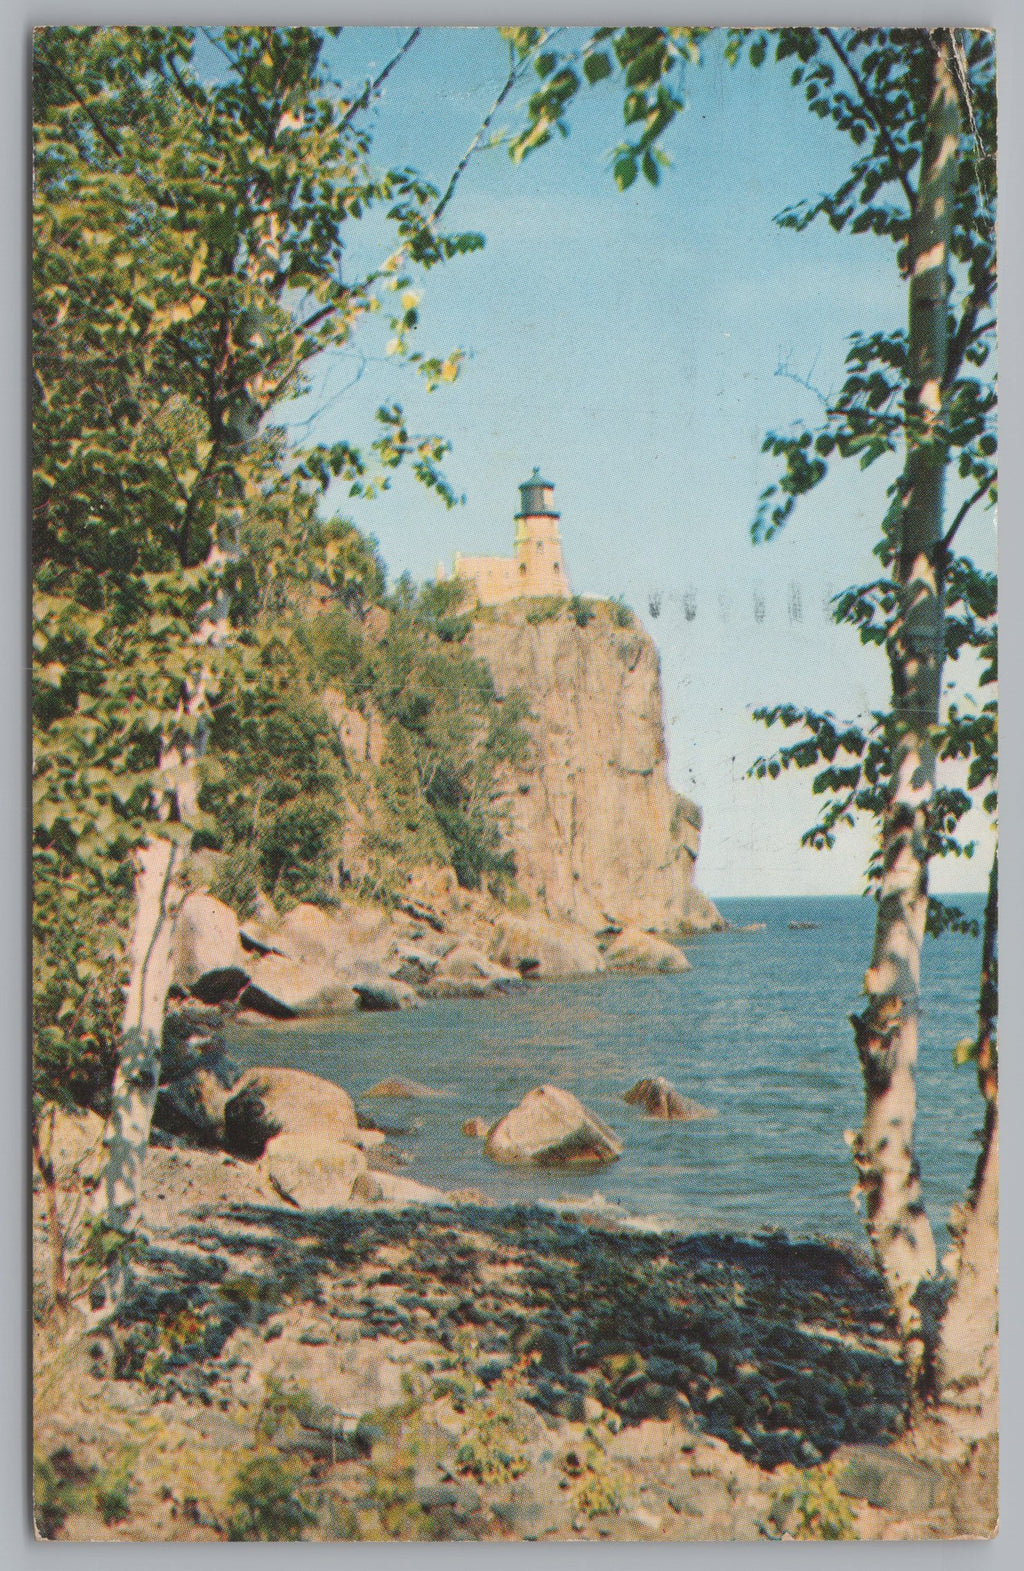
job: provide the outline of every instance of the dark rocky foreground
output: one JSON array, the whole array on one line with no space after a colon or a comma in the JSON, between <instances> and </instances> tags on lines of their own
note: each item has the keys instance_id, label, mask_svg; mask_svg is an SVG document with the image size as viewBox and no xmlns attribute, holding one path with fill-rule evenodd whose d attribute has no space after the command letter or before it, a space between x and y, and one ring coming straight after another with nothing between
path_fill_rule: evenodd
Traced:
<instances>
[{"instance_id":1,"label":"dark rocky foreground","mask_svg":"<svg viewBox=\"0 0 1024 1571\"><path fill-rule=\"evenodd\" d=\"M972 1476L953 1475L904 1453L905 1389L882 1287L863 1256L833 1243L636 1232L601 1216L463 1202L453 1207L303 1211L265 1204L248 1183L247 1165L205 1152L153 1150L147 1175L150 1248L136 1298L115 1324L96 1334L40 1316L37 1365L37 1514L42 1532L64 1537L574 1538L943 1537L992 1531L991 1456L978 1456Z\"/></svg>"}]
</instances>

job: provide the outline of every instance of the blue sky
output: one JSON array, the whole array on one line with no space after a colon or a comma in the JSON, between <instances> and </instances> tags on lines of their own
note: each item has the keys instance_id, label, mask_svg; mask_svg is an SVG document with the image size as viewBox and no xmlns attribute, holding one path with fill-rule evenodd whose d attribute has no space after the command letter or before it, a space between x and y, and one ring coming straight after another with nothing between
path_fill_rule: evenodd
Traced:
<instances>
[{"instance_id":1,"label":"blue sky","mask_svg":"<svg viewBox=\"0 0 1024 1571\"><path fill-rule=\"evenodd\" d=\"M419 348L431 353L462 346L469 357L457 383L429 396L384 353L384 338L372 333L316 373L310 395L288 415L321 441L367 436L377 404L399 397L417 429L437 430L454 444L445 469L466 504L450 512L404 476L376 503L330 500L378 539L392 576L430 577L458 551L508 553L520 482L537 463L556 486L567 566L577 591L624 597L642 617L661 649L672 782L702 803L706 817L698 880L711 895L855 892L861 889L870 831L852 832L830 855L803 851L798 839L814 813L808 780L754 783L745 770L772 740L749 716L755 705L790 699L853 716L886 702L886 664L827 616L829 595L872 574L871 552L892 470L840 466L822 489L801 503L782 538L752 547L748 531L759 493L775 471L759 450L765 430L816 415L820 396L838 387L848 333L902 324L907 304L890 245L873 237L837 237L826 224L796 235L772 224L778 210L839 183L851 148L832 127L810 116L784 71L725 67L713 42L686 81L687 108L666 139L673 163L656 191L640 181L623 196L612 183L607 154L620 138L619 90L611 83L585 95L572 114L572 134L515 167L501 149L474 156L445 217L449 227L482 230L486 249L430 273L424 284ZM505 49L490 28L428 31L391 75L375 120L374 159L412 163L443 189L505 76ZM356 86L394 54L404 29L348 29L332 48L339 78ZM974 863L936 870L936 888L981 888L987 875L988 832L979 821L982 847ZM988 564L994 559L993 516L978 514L963 545ZM366 224L351 257L353 269L376 241Z\"/></svg>"}]
</instances>

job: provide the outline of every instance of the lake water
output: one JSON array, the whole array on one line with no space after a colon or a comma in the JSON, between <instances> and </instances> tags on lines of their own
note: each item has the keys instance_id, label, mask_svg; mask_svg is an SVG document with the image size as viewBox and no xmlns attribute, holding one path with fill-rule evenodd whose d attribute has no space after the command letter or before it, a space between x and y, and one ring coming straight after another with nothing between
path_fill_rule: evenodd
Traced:
<instances>
[{"instance_id":1,"label":"lake water","mask_svg":"<svg viewBox=\"0 0 1024 1571\"><path fill-rule=\"evenodd\" d=\"M847 1014L857 1006L874 920L874 904L857 897L721 900L722 913L734 924L765 922L764 931L705 935L685 943L692 969L682 975L642 977L608 975L567 982L539 982L497 999L437 1001L397 1014L357 1014L327 1023L233 1030L232 1048L241 1063L306 1068L342 1086L381 1123L422 1126L396 1139L413 1156L408 1176L447 1189L474 1188L503 1201L587 1197L596 1192L638 1215L663 1217L687 1227L745 1230L780 1226L793 1235L820 1233L864 1239L849 1197L854 1174L842 1131L860 1125L864 1094ZM952 1047L975 1029L980 941L950 935L926 945L917 1144L928 1210L942 1249L950 1206L962 1197L973 1167L981 1108L973 1070L953 1068ZM578 1172L507 1169L492 1163L460 1127L471 1114L494 1120L543 1081L568 1088L616 1130L626 1145L622 1160L607 1168ZM717 1110L716 1118L683 1124L651 1120L623 1102L623 1094L639 1077L662 1074L686 1095ZM444 1094L428 1101L363 1100L363 1093L386 1075L420 1081ZM980 920L984 900L967 896L960 903ZM792 920L816 923L810 930L790 930Z\"/></svg>"}]
</instances>

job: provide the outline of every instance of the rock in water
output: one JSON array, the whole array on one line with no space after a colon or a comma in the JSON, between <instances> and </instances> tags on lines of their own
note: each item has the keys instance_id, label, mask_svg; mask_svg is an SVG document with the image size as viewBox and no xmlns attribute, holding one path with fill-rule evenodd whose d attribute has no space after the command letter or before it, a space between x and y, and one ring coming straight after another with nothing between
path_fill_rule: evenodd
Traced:
<instances>
[{"instance_id":1,"label":"rock in water","mask_svg":"<svg viewBox=\"0 0 1024 1571\"><path fill-rule=\"evenodd\" d=\"M491 1127L490 1123L482 1117L476 1116L468 1119L461 1125L463 1135L475 1139L486 1139Z\"/></svg>"},{"instance_id":2,"label":"rock in water","mask_svg":"<svg viewBox=\"0 0 1024 1571\"><path fill-rule=\"evenodd\" d=\"M717 1116L715 1111L685 1097L661 1076L641 1079L623 1096L626 1103L638 1106L650 1116L670 1120L693 1120Z\"/></svg>"},{"instance_id":3,"label":"rock in water","mask_svg":"<svg viewBox=\"0 0 1024 1571\"><path fill-rule=\"evenodd\" d=\"M356 1007L357 999L355 991L346 979L327 967L314 962L304 963L288 959L275 953L266 953L251 966L250 979L242 995L242 1006L273 1018L283 1019L336 1014Z\"/></svg>"},{"instance_id":4,"label":"rock in water","mask_svg":"<svg viewBox=\"0 0 1024 1571\"><path fill-rule=\"evenodd\" d=\"M590 974L605 970L605 961L592 935L576 923L552 920L537 912L525 916L503 915L496 925L491 948L491 956L502 965L519 972L522 976L559 977Z\"/></svg>"},{"instance_id":5,"label":"rock in water","mask_svg":"<svg viewBox=\"0 0 1024 1571\"><path fill-rule=\"evenodd\" d=\"M209 894L197 892L189 895L183 903L174 926L173 984L207 1004L214 1004L236 997L249 979L249 964L240 941L237 920L232 910Z\"/></svg>"},{"instance_id":6,"label":"rock in water","mask_svg":"<svg viewBox=\"0 0 1024 1571\"><path fill-rule=\"evenodd\" d=\"M241 1157L252 1158L261 1156L268 1142L283 1133L309 1139L320 1138L355 1143L359 1134L354 1104L346 1091L319 1077L304 1071L281 1068L253 1068L242 1076L224 1109L225 1146Z\"/></svg>"},{"instance_id":7,"label":"rock in water","mask_svg":"<svg viewBox=\"0 0 1024 1571\"><path fill-rule=\"evenodd\" d=\"M682 972L690 969L689 963L682 951L674 944L633 926L627 926L610 941L605 950L605 959L610 969L665 973Z\"/></svg>"},{"instance_id":8,"label":"rock in water","mask_svg":"<svg viewBox=\"0 0 1024 1571\"><path fill-rule=\"evenodd\" d=\"M366 1096L399 1099L413 1099L437 1097L443 1094L420 1083L399 1077L390 1077L381 1081L364 1093Z\"/></svg>"},{"instance_id":9,"label":"rock in water","mask_svg":"<svg viewBox=\"0 0 1024 1571\"><path fill-rule=\"evenodd\" d=\"M543 1085L529 1092L517 1107L496 1123L487 1137L485 1150L494 1160L505 1163L525 1163L542 1166L561 1165L605 1164L617 1160L623 1152L623 1144L610 1128L586 1109L571 1092L549 1085Z\"/></svg>"},{"instance_id":10,"label":"rock in water","mask_svg":"<svg viewBox=\"0 0 1024 1571\"><path fill-rule=\"evenodd\" d=\"M504 991L511 987L521 985L522 978L518 971L495 963L465 942L460 942L437 963L430 981L423 988L430 997L485 996L490 993Z\"/></svg>"},{"instance_id":11,"label":"rock in water","mask_svg":"<svg viewBox=\"0 0 1024 1571\"><path fill-rule=\"evenodd\" d=\"M389 1011L418 1006L420 1002L419 996L411 985L399 979L382 974L378 976L359 976L351 985L358 999L360 1008L365 1011Z\"/></svg>"}]
</instances>

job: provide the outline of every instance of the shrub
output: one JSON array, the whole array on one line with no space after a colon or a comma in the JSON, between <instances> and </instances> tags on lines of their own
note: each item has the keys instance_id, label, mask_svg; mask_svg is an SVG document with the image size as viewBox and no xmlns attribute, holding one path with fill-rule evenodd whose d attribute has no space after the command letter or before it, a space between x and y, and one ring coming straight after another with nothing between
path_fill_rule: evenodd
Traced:
<instances>
[{"instance_id":1,"label":"shrub","mask_svg":"<svg viewBox=\"0 0 1024 1571\"><path fill-rule=\"evenodd\" d=\"M566 602L561 596L545 596L531 600L526 609L525 615L527 622L534 626L539 625L547 621L557 619L561 614Z\"/></svg>"},{"instance_id":2,"label":"shrub","mask_svg":"<svg viewBox=\"0 0 1024 1571\"><path fill-rule=\"evenodd\" d=\"M609 602L612 617L616 626L623 629L632 628L634 621L634 616L632 611L625 603L621 597L617 597Z\"/></svg>"},{"instance_id":3,"label":"shrub","mask_svg":"<svg viewBox=\"0 0 1024 1571\"><path fill-rule=\"evenodd\" d=\"M835 1462L803 1471L790 1467L779 1470L788 1479L773 1503L771 1514L777 1524L791 1523L790 1533L793 1538L803 1540L856 1540L855 1513L850 1501L840 1492L838 1480L839 1470Z\"/></svg>"},{"instance_id":4,"label":"shrub","mask_svg":"<svg viewBox=\"0 0 1024 1571\"><path fill-rule=\"evenodd\" d=\"M97 1507L105 1524L109 1526L127 1519L130 1513L130 1495L131 1475L127 1465L120 1465L103 1474L95 1486L95 1498Z\"/></svg>"},{"instance_id":5,"label":"shrub","mask_svg":"<svg viewBox=\"0 0 1024 1571\"><path fill-rule=\"evenodd\" d=\"M593 605L576 594L569 600L569 610L577 625L582 628L586 626L595 616L595 610Z\"/></svg>"},{"instance_id":6,"label":"shrub","mask_svg":"<svg viewBox=\"0 0 1024 1571\"><path fill-rule=\"evenodd\" d=\"M239 1466L229 1498L231 1512L228 1522L228 1537L233 1541L296 1541L302 1538L304 1528L316 1519L298 1493L299 1471L295 1464L285 1462L273 1451L260 1451Z\"/></svg>"}]
</instances>

